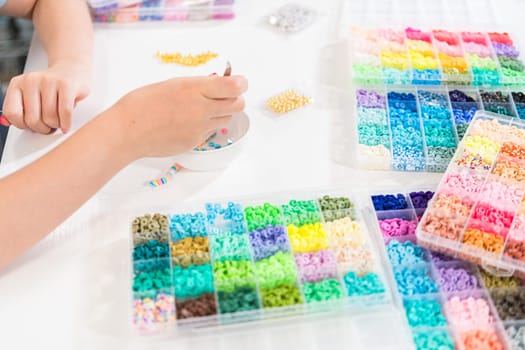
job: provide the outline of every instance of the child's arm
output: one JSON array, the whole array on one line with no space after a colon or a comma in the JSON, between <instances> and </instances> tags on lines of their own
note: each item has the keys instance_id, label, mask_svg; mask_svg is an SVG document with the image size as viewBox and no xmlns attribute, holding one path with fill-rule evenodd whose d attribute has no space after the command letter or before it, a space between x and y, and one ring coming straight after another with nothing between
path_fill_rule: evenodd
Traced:
<instances>
[{"instance_id":1,"label":"child's arm","mask_svg":"<svg viewBox=\"0 0 525 350\"><path fill-rule=\"evenodd\" d=\"M85 0L8 0L0 10L1 14L31 18L48 56L48 70L26 74L13 78L8 88L3 108L3 113L10 123L19 128L27 128L40 133L47 134L59 128L65 133L71 128L71 114L76 103L86 97L89 93L91 82L91 70L93 37L91 21Z\"/></svg>"},{"instance_id":2,"label":"child's arm","mask_svg":"<svg viewBox=\"0 0 525 350\"><path fill-rule=\"evenodd\" d=\"M143 157L169 156L190 150L217 129L225 126L231 119L230 115L240 111L245 107L241 95L247 88L246 79L239 77L205 77L199 78L181 78L155 84L134 91L125 96L112 107L87 124L68 139L38 160L12 175L0 180L0 269L40 240L74 212L112 177L130 162Z\"/></svg>"}]
</instances>

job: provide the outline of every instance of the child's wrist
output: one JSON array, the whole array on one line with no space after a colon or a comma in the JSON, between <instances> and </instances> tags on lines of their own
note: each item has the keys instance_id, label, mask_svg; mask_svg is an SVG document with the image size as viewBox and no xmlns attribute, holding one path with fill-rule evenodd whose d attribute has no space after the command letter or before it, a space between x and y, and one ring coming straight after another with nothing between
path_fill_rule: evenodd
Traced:
<instances>
[{"instance_id":1,"label":"child's wrist","mask_svg":"<svg viewBox=\"0 0 525 350\"><path fill-rule=\"evenodd\" d=\"M124 167L130 163L142 157L140 150L140 148L133 140L133 133L128 131L126 126L122 119L122 114L114 107L112 107L105 111L92 121L92 126L97 134L100 141L106 144L106 149L111 155L114 162Z\"/></svg>"}]
</instances>

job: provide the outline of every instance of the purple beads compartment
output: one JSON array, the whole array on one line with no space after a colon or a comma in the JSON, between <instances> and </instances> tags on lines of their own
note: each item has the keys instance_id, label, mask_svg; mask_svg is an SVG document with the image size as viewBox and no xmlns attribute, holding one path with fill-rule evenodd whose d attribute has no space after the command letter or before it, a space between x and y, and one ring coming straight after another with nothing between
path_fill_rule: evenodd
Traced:
<instances>
[{"instance_id":1,"label":"purple beads compartment","mask_svg":"<svg viewBox=\"0 0 525 350\"><path fill-rule=\"evenodd\" d=\"M284 226L280 225L274 226L269 225L265 228L258 229L249 233L250 242L253 252L254 259L259 260L273 255L279 251L284 252L290 252L289 244L286 232Z\"/></svg>"}]
</instances>

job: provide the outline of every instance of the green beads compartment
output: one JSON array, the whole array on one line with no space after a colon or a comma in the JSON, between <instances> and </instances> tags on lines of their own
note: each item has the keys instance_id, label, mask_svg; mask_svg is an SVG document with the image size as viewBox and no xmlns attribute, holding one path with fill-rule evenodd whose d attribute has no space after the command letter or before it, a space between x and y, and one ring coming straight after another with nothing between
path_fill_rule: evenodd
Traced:
<instances>
[{"instance_id":1,"label":"green beads compartment","mask_svg":"<svg viewBox=\"0 0 525 350\"><path fill-rule=\"evenodd\" d=\"M293 284L287 285L281 285L277 287L273 288L265 289L261 289L261 296L263 307L268 308L279 307L302 304L303 302L301 293L297 285Z\"/></svg>"},{"instance_id":2,"label":"green beads compartment","mask_svg":"<svg viewBox=\"0 0 525 350\"><path fill-rule=\"evenodd\" d=\"M283 224L282 223L281 211L280 208L269 203L264 203L263 205L257 206L249 206L245 207L244 211L247 224L248 231L252 231L257 229L264 228L270 225L274 226Z\"/></svg>"},{"instance_id":3,"label":"green beads compartment","mask_svg":"<svg viewBox=\"0 0 525 350\"><path fill-rule=\"evenodd\" d=\"M284 217L284 224L289 225L293 224L297 226L302 226L306 224L310 224L320 222L321 218L320 213L316 205L315 201L311 200L301 201L303 200L292 200L287 204L282 205L282 210Z\"/></svg>"},{"instance_id":4,"label":"green beads compartment","mask_svg":"<svg viewBox=\"0 0 525 350\"><path fill-rule=\"evenodd\" d=\"M277 252L276 254L268 258L262 259L255 263L255 267L260 288L265 289L270 289L285 284L294 284L297 280L297 275L295 267L295 262L293 256L289 253Z\"/></svg>"},{"instance_id":5,"label":"green beads compartment","mask_svg":"<svg viewBox=\"0 0 525 350\"><path fill-rule=\"evenodd\" d=\"M302 288L306 303L320 302L323 301L335 300L339 299L343 297L343 292L340 284L338 280L334 279L326 279L319 282L309 283L303 283Z\"/></svg>"}]
</instances>

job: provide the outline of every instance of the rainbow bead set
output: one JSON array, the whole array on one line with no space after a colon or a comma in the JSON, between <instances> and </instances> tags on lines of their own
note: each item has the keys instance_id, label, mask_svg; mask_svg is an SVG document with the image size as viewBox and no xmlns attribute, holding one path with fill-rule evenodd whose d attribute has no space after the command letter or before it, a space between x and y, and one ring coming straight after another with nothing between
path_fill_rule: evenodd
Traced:
<instances>
[{"instance_id":1,"label":"rainbow bead set","mask_svg":"<svg viewBox=\"0 0 525 350\"><path fill-rule=\"evenodd\" d=\"M382 263L367 227L349 196L340 195L278 201L252 200L248 202L208 203L200 211L191 213L145 215L134 220L132 225L133 243L132 265L133 321L136 327L145 332L171 328L175 325L218 325L232 322L270 318L279 315L297 315L338 309L342 307L354 308L392 303Z\"/></svg>"},{"instance_id":2,"label":"rainbow bead set","mask_svg":"<svg viewBox=\"0 0 525 350\"><path fill-rule=\"evenodd\" d=\"M189 0L89 0L93 13L94 21L108 23L119 22L160 21L180 21L203 20L218 20L231 19L235 17L234 8L234 0L217 0L201 1L197 2Z\"/></svg>"},{"instance_id":3,"label":"rainbow bead set","mask_svg":"<svg viewBox=\"0 0 525 350\"><path fill-rule=\"evenodd\" d=\"M359 84L363 84L468 85L480 86L521 85L525 84L525 70L518 48L508 33L459 31L455 32L439 29L426 31L409 27L403 30L384 28L358 28L352 28L349 41L353 81Z\"/></svg>"},{"instance_id":4,"label":"rainbow bead set","mask_svg":"<svg viewBox=\"0 0 525 350\"><path fill-rule=\"evenodd\" d=\"M417 233L419 241L424 245L477 263L504 269L524 275L525 271L524 241L525 176L524 168L525 152L525 123L517 119L486 113L478 113L471 123L464 138L438 188L436 198L432 201Z\"/></svg>"}]
</instances>

